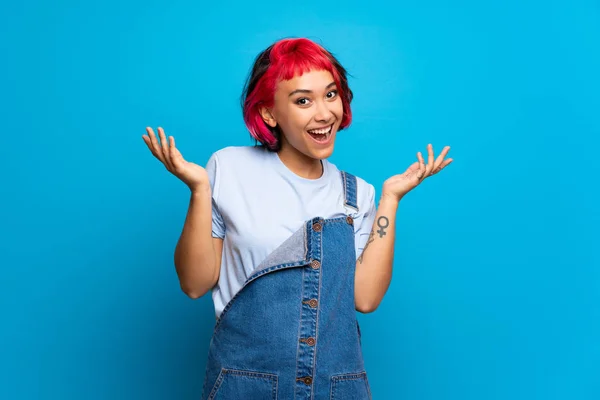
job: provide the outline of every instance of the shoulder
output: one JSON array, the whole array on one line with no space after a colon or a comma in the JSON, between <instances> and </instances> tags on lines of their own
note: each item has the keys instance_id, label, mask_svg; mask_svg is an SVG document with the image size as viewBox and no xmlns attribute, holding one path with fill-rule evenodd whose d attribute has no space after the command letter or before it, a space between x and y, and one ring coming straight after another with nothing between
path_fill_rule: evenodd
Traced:
<instances>
[{"instance_id":1,"label":"shoulder","mask_svg":"<svg viewBox=\"0 0 600 400\"><path fill-rule=\"evenodd\" d=\"M374 185L373 185L364 179L360 177L356 176L357 182L357 189L360 190L362 189L362 192L369 193L374 192L375 190Z\"/></svg>"},{"instance_id":2,"label":"shoulder","mask_svg":"<svg viewBox=\"0 0 600 400\"><path fill-rule=\"evenodd\" d=\"M207 162L205 168L209 176L210 184L215 198L218 198L222 188L229 186L221 184L224 182L230 184L236 181L243 180L246 175L244 171L250 173L260 167L264 149L252 146L228 146L212 153Z\"/></svg>"},{"instance_id":3,"label":"shoulder","mask_svg":"<svg viewBox=\"0 0 600 400\"><path fill-rule=\"evenodd\" d=\"M210 159L218 159L219 162L229 161L234 162L241 160L254 159L258 159L264 157L265 149L255 146L229 146L218 150L211 155Z\"/></svg>"},{"instance_id":4,"label":"shoulder","mask_svg":"<svg viewBox=\"0 0 600 400\"><path fill-rule=\"evenodd\" d=\"M206 165L206 169L211 179L211 184L218 186L223 190L223 182L227 183L231 190L238 190L241 185L245 187L254 185L256 181L264 172L267 165L268 157L267 150L263 148L255 146L229 146L214 152L210 157ZM220 190L215 187L215 191ZM217 182L221 182L220 186Z\"/></svg>"},{"instance_id":5,"label":"shoulder","mask_svg":"<svg viewBox=\"0 0 600 400\"><path fill-rule=\"evenodd\" d=\"M244 171L250 171L262 167L267 156L266 151L264 148L253 146L228 146L212 153L207 163L207 169L211 169L218 170L222 172L230 172L234 174L240 173Z\"/></svg>"},{"instance_id":6,"label":"shoulder","mask_svg":"<svg viewBox=\"0 0 600 400\"><path fill-rule=\"evenodd\" d=\"M366 212L374 207L375 201L375 195L376 193L374 185L373 185L362 178L357 176L357 201L359 208L360 212Z\"/></svg>"}]
</instances>

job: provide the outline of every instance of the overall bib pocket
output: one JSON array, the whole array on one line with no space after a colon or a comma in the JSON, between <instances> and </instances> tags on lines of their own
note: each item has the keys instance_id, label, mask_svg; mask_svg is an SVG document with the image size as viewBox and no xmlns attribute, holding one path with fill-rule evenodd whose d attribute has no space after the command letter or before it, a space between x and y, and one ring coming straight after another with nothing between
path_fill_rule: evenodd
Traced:
<instances>
[{"instance_id":1,"label":"overall bib pocket","mask_svg":"<svg viewBox=\"0 0 600 400\"><path fill-rule=\"evenodd\" d=\"M209 395L208 400L231 399L235 399L242 393L250 399L265 400L277 400L277 396L278 376L273 374L242 370L228 369L223 368L220 373Z\"/></svg>"},{"instance_id":2,"label":"overall bib pocket","mask_svg":"<svg viewBox=\"0 0 600 400\"><path fill-rule=\"evenodd\" d=\"M330 380L331 389L330 394L330 400L371 400L371 394L366 374L366 372L346 374L332 376Z\"/></svg>"}]
</instances>

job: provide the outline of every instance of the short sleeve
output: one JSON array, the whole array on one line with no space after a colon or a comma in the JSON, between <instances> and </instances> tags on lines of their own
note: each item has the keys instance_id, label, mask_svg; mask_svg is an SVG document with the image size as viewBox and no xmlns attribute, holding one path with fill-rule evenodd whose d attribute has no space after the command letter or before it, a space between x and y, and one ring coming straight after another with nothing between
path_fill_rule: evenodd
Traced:
<instances>
[{"instance_id":1,"label":"short sleeve","mask_svg":"<svg viewBox=\"0 0 600 400\"><path fill-rule=\"evenodd\" d=\"M364 197L363 204L359 205L361 214L365 210L361 218L359 218L359 223L358 228L355 232L355 239L356 255L357 259L360 257L369 237L371 233L376 214L375 195L375 189L373 185L369 184L365 186L368 188L368 195Z\"/></svg>"},{"instance_id":2,"label":"short sleeve","mask_svg":"<svg viewBox=\"0 0 600 400\"><path fill-rule=\"evenodd\" d=\"M225 234L225 226L223 218L219 208L218 198L220 185L218 156L215 152L209 159L205 168L209 176L212 198L212 237L224 239Z\"/></svg>"}]
</instances>

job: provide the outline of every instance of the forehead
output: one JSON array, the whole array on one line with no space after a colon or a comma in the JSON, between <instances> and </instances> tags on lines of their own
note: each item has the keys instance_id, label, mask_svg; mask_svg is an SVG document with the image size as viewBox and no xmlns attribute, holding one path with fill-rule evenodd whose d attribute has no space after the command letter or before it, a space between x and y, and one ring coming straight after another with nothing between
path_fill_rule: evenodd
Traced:
<instances>
[{"instance_id":1,"label":"forehead","mask_svg":"<svg viewBox=\"0 0 600 400\"><path fill-rule=\"evenodd\" d=\"M278 82L277 87L278 89L288 91L288 90L303 89L315 91L325 89L327 85L334 81L333 75L327 70L312 70L295 76L289 80L282 80Z\"/></svg>"}]
</instances>

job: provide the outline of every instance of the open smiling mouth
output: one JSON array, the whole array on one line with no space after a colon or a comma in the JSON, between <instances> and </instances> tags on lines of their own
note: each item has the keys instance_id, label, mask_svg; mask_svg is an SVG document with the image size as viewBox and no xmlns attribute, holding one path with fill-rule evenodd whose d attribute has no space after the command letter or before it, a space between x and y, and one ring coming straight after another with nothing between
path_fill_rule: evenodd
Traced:
<instances>
[{"instance_id":1,"label":"open smiling mouth","mask_svg":"<svg viewBox=\"0 0 600 400\"><path fill-rule=\"evenodd\" d=\"M325 128L308 130L309 136L316 142L320 144L327 144L330 140L332 133L333 124Z\"/></svg>"}]
</instances>

